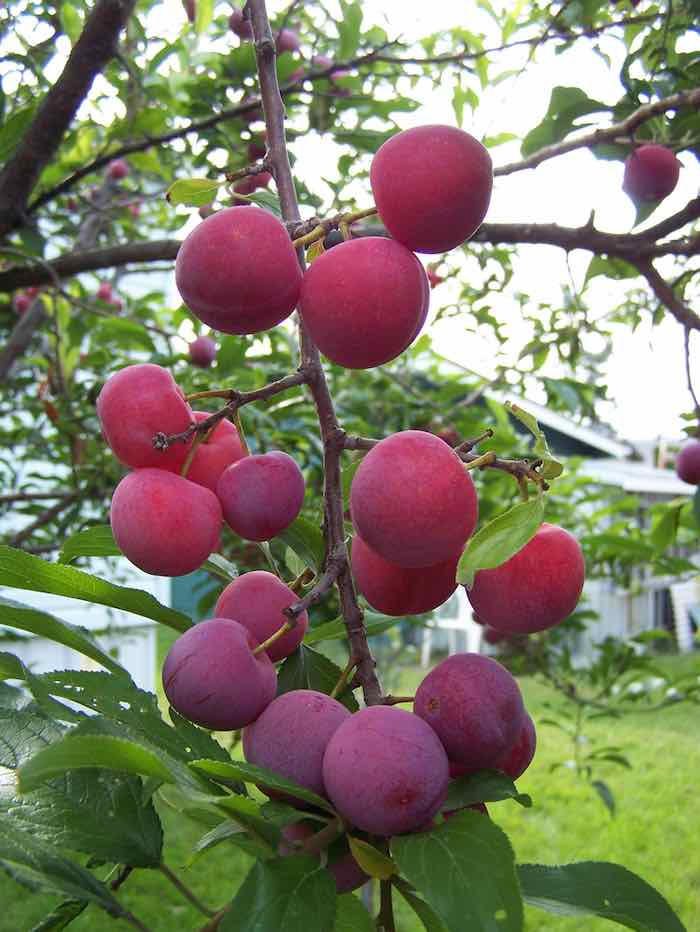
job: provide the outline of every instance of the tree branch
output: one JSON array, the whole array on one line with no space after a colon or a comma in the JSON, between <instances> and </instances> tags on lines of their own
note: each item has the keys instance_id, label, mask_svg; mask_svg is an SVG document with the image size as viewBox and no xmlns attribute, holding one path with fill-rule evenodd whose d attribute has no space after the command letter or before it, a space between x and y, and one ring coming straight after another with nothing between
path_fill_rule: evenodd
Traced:
<instances>
[{"instance_id":1,"label":"tree branch","mask_svg":"<svg viewBox=\"0 0 700 932\"><path fill-rule=\"evenodd\" d=\"M700 330L700 315L696 314L676 293L672 287L663 279L650 260L632 261L640 273L646 280L658 299L679 322L688 329Z\"/></svg>"},{"instance_id":2,"label":"tree branch","mask_svg":"<svg viewBox=\"0 0 700 932\"><path fill-rule=\"evenodd\" d=\"M342 614L347 628L351 654L357 659L357 674L367 706L382 702L382 690L375 669L375 664L367 641L362 612L357 602L350 572L345 541L340 462L344 433L339 426L317 349L301 320L299 324L301 359L301 367L306 373L319 420L324 447L324 532L327 562L333 555L340 563L337 579ZM284 120L284 107L277 80L275 64L275 47L264 0L249 0L263 107L267 131L268 155L279 194L284 220L289 224L299 222L299 209L285 141ZM303 267L303 256L300 252L299 259Z\"/></svg>"},{"instance_id":3,"label":"tree branch","mask_svg":"<svg viewBox=\"0 0 700 932\"><path fill-rule=\"evenodd\" d=\"M14 536L10 541L11 546L17 546L30 537L31 537L35 530L49 523L63 511L82 497L83 493L76 491L65 495L58 503L43 512L31 523Z\"/></svg>"},{"instance_id":4,"label":"tree branch","mask_svg":"<svg viewBox=\"0 0 700 932\"><path fill-rule=\"evenodd\" d=\"M42 170L52 159L83 100L87 96L95 78L115 55L119 33L125 25L134 8L136 0L97 0L80 36L73 48L61 76L46 95L16 151L0 173L0 239L23 221L28 198Z\"/></svg>"}]
</instances>

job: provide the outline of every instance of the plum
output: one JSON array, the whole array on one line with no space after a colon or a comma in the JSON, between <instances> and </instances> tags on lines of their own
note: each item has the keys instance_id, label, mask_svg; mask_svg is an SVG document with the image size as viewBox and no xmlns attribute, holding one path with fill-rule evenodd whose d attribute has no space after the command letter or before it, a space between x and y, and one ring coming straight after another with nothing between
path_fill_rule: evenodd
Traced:
<instances>
[{"instance_id":1,"label":"plum","mask_svg":"<svg viewBox=\"0 0 700 932\"><path fill-rule=\"evenodd\" d=\"M341 843L341 852L336 851L339 844L335 843L328 852L328 861L325 866L335 878L336 884L336 891L339 895L350 892L362 886L370 880L369 876L363 871L348 848L347 844ZM301 821L286 825L281 832L283 838L278 847L278 852L282 857L304 852L293 842L303 842L321 829Z\"/></svg>"},{"instance_id":2,"label":"plum","mask_svg":"<svg viewBox=\"0 0 700 932\"><path fill-rule=\"evenodd\" d=\"M224 589L216 604L215 612L218 617L230 617L247 627L261 644L289 620L282 611L298 601L297 595L275 575L266 571L258 570L245 573L237 578ZM304 611L297 618L296 625L267 648L267 652L273 662L282 660L294 651L302 641L308 627L308 614Z\"/></svg>"},{"instance_id":3,"label":"plum","mask_svg":"<svg viewBox=\"0 0 700 932\"><path fill-rule=\"evenodd\" d=\"M244 539L257 541L270 540L291 524L298 515L303 504L305 485L302 473L295 461L282 451L272 451L268 453L245 457L227 468L221 475L217 487L217 494L222 506L224 517L231 528Z\"/></svg>"},{"instance_id":4,"label":"plum","mask_svg":"<svg viewBox=\"0 0 700 932\"><path fill-rule=\"evenodd\" d=\"M253 652L258 643L248 630L231 619L213 618L199 623L188 630L175 641L166 656L162 671L163 687L169 702L180 715L203 727L216 730L232 730L244 727L254 721L273 700L277 685L275 668L264 651L256 655Z\"/></svg>"},{"instance_id":5,"label":"plum","mask_svg":"<svg viewBox=\"0 0 700 932\"><path fill-rule=\"evenodd\" d=\"M242 40L253 40L253 33L252 24L250 20L244 16L243 10L235 7L229 17L229 28Z\"/></svg>"},{"instance_id":6,"label":"plum","mask_svg":"<svg viewBox=\"0 0 700 932\"><path fill-rule=\"evenodd\" d=\"M447 756L435 732L419 717L394 706L372 706L355 713L338 728L329 741L323 760L323 779L328 796L344 819L361 830L377 835L387 836L411 831L431 820L444 800L449 780Z\"/></svg>"},{"instance_id":7,"label":"plum","mask_svg":"<svg viewBox=\"0 0 700 932\"><path fill-rule=\"evenodd\" d=\"M199 367L206 368L210 367L216 358L217 348L216 342L206 335L203 335L198 337L188 345L188 350L192 364Z\"/></svg>"},{"instance_id":8,"label":"plum","mask_svg":"<svg viewBox=\"0 0 700 932\"><path fill-rule=\"evenodd\" d=\"M692 485L700 485L700 441L696 440L690 440L683 446L676 459L676 473L681 480Z\"/></svg>"},{"instance_id":9,"label":"plum","mask_svg":"<svg viewBox=\"0 0 700 932\"><path fill-rule=\"evenodd\" d=\"M672 151L664 146L657 144L645 144L634 150L627 158L624 169L623 189L634 202L659 201L668 196L675 188L679 179L680 163Z\"/></svg>"},{"instance_id":10,"label":"plum","mask_svg":"<svg viewBox=\"0 0 700 932\"><path fill-rule=\"evenodd\" d=\"M191 481L204 486L216 492L219 478L226 468L244 457L247 453L241 442L237 428L229 421L224 419L219 422L206 440L200 441L195 452L186 477ZM200 423L211 415L206 412L194 412L193 416L196 422Z\"/></svg>"},{"instance_id":11,"label":"plum","mask_svg":"<svg viewBox=\"0 0 700 932\"><path fill-rule=\"evenodd\" d=\"M129 175L130 169L128 163L122 159L115 159L108 164L106 173L109 178L113 180L119 180L123 179Z\"/></svg>"}]
</instances>

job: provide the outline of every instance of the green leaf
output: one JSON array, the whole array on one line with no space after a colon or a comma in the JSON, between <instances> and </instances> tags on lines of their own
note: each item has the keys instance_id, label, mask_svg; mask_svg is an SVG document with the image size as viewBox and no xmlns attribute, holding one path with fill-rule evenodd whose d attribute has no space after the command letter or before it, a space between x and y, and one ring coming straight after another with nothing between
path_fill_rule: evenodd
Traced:
<instances>
[{"instance_id":1,"label":"green leaf","mask_svg":"<svg viewBox=\"0 0 700 932\"><path fill-rule=\"evenodd\" d=\"M101 319L93 328L92 337L95 342L102 345L113 344L127 350L139 348L151 353L155 352L155 345L146 328L139 322L122 318Z\"/></svg>"},{"instance_id":2,"label":"green leaf","mask_svg":"<svg viewBox=\"0 0 700 932\"><path fill-rule=\"evenodd\" d=\"M526 135L521 146L521 155L526 157L545 146L560 141L572 131L586 124L576 122L579 117L592 113L610 110L605 104L590 98L578 87L557 86L553 88L547 113L541 123Z\"/></svg>"},{"instance_id":3,"label":"green leaf","mask_svg":"<svg viewBox=\"0 0 700 932\"><path fill-rule=\"evenodd\" d=\"M22 662L13 654L6 652L0 652L0 680L9 679L24 679L24 675L25 671Z\"/></svg>"},{"instance_id":4,"label":"green leaf","mask_svg":"<svg viewBox=\"0 0 700 932\"><path fill-rule=\"evenodd\" d=\"M349 3L341 2L342 15L336 22L340 41L338 47L337 55L340 60L346 60L351 58L355 55L360 41L362 18L362 5L358 2Z\"/></svg>"},{"instance_id":5,"label":"green leaf","mask_svg":"<svg viewBox=\"0 0 700 932\"><path fill-rule=\"evenodd\" d=\"M376 932L376 925L359 898L350 893L336 897L336 914L333 932Z\"/></svg>"},{"instance_id":6,"label":"green leaf","mask_svg":"<svg viewBox=\"0 0 700 932\"><path fill-rule=\"evenodd\" d=\"M196 10L194 27L197 34L200 35L204 33L212 22L214 9L214 0L196 0Z\"/></svg>"},{"instance_id":7,"label":"green leaf","mask_svg":"<svg viewBox=\"0 0 700 932\"><path fill-rule=\"evenodd\" d=\"M164 195L171 206L183 205L200 207L210 204L214 199L219 189L226 181L213 181L209 179L184 179L173 182ZM197 0L198 12L201 4L201 0Z\"/></svg>"},{"instance_id":8,"label":"green leaf","mask_svg":"<svg viewBox=\"0 0 700 932\"><path fill-rule=\"evenodd\" d=\"M165 782L170 782L174 779L170 770L153 751L127 740L105 735L83 736L70 735L50 745L30 759L18 772L18 785L20 793L27 793L53 778L59 776L70 770L101 767L138 775L149 776Z\"/></svg>"},{"instance_id":9,"label":"green leaf","mask_svg":"<svg viewBox=\"0 0 700 932\"><path fill-rule=\"evenodd\" d=\"M88 631L65 622L48 613L24 604L0 597L0 608L3 624L18 629L28 631L35 635L69 647L94 660L114 673L128 678L128 672L93 641Z\"/></svg>"},{"instance_id":10,"label":"green leaf","mask_svg":"<svg viewBox=\"0 0 700 932\"><path fill-rule=\"evenodd\" d=\"M529 795L519 793L512 779L499 771L493 770L484 770L451 780L449 786L447 798L441 807L441 811L448 811L481 802L493 802L509 799L513 799L521 805L528 808L533 804Z\"/></svg>"},{"instance_id":11,"label":"green leaf","mask_svg":"<svg viewBox=\"0 0 700 932\"><path fill-rule=\"evenodd\" d=\"M530 864L518 865L517 869L525 902L558 915L597 915L639 932L686 932L685 927L666 900L648 883L622 866L606 862L580 862L561 866L549 866Z\"/></svg>"},{"instance_id":12,"label":"green leaf","mask_svg":"<svg viewBox=\"0 0 700 932\"><path fill-rule=\"evenodd\" d=\"M614 257L606 257L595 255L591 260L588 266L583 287L585 288L591 279L598 276L619 280L638 277L639 273L638 269L624 260Z\"/></svg>"},{"instance_id":13,"label":"green leaf","mask_svg":"<svg viewBox=\"0 0 700 932\"><path fill-rule=\"evenodd\" d=\"M683 498L667 503L659 518L654 520L651 532L651 541L657 553L662 553L666 550L675 542L680 520L680 511L687 502L687 499Z\"/></svg>"},{"instance_id":14,"label":"green leaf","mask_svg":"<svg viewBox=\"0 0 700 932\"><path fill-rule=\"evenodd\" d=\"M140 590L116 585L72 567L50 563L23 551L4 545L0 545L0 576L5 586L66 596L123 610L160 622L180 632L186 631L192 624L188 617L163 605L150 594Z\"/></svg>"},{"instance_id":15,"label":"green leaf","mask_svg":"<svg viewBox=\"0 0 700 932\"><path fill-rule=\"evenodd\" d=\"M439 916L435 913L431 907L417 896L408 883L401 878L394 878L394 884L406 901L412 908L420 920L426 932L449 932Z\"/></svg>"},{"instance_id":16,"label":"green leaf","mask_svg":"<svg viewBox=\"0 0 700 932\"><path fill-rule=\"evenodd\" d=\"M351 853L361 868L370 876L385 880L397 873L396 866L391 858L387 856L372 845L358 838L348 835L348 842Z\"/></svg>"},{"instance_id":17,"label":"green leaf","mask_svg":"<svg viewBox=\"0 0 700 932\"><path fill-rule=\"evenodd\" d=\"M280 219L282 219L282 209L279 199L276 194L270 191L259 189L248 198L251 202L273 214Z\"/></svg>"},{"instance_id":18,"label":"green leaf","mask_svg":"<svg viewBox=\"0 0 700 932\"><path fill-rule=\"evenodd\" d=\"M108 556L121 556L121 551L117 545L110 525L104 525L87 528L72 535L65 540L59 553L58 562L66 565L79 557Z\"/></svg>"},{"instance_id":19,"label":"green leaf","mask_svg":"<svg viewBox=\"0 0 700 932\"><path fill-rule=\"evenodd\" d=\"M300 515L296 520L276 537L290 547L305 564L318 573L323 563L325 552L323 537L319 527Z\"/></svg>"},{"instance_id":20,"label":"green leaf","mask_svg":"<svg viewBox=\"0 0 700 932\"><path fill-rule=\"evenodd\" d=\"M330 695L342 674L342 670L325 656L302 643L297 650L287 657L278 670L278 684L277 695L299 689L312 689ZM359 707L355 698L351 691L346 691L336 698L352 711L356 711Z\"/></svg>"},{"instance_id":21,"label":"green leaf","mask_svg":"<svg viewBox=\"0 0 700 932\"><path fill-rule=\"evenodd\" d=\"M263 788L271 789L304 801L332 813L335 811L328 801L304 787L269 770L241 761L226 762L209 760L197 760L191 762L190 766L197 771L220 781L241 781L251 783Z\"/></svg>"},{"instance_id":22,"label":"green leaf","mask_svg":"<svg viewBox=\"0 0 700 932\"><path fill-rule=\"evenodd\" d=\"M306 856L291 856L255 864L241 886L219 926L221 932L301 932L328 932L333 929L336 906L335 882L330 872L321 867L317 859Z\"/></svg>"},{"instance_id":23,"label":"green leaf","mask_svg":"<svg viewBox=\"0 0 700 932\"><path fill-rule=\"evenodd\" d=\"M83 24L83 19L73 4L66 3L62 3L59 10L61 25L64 31L70 40L73 46L82 32Z\"/></svg>"},{"instance_id":24,"label":"green leaf","mask_svg":"<svg viewBox=\"0 0 700 932\"><path fill-rule=\"evenodd\" d=\"M692 503L693 513L696 521L699 526L700 524L700 486L693 495Z\"/></svg>"},{"instance_id":25,"label":"green leaf","mask_svg":"<svg viewBox=\"0 0 700 932\"><path fill-rule=\"evenodd\" d=\"M203 569L227 583L229 583L239 575L237 566L226 559L217 553L212 553L202 566Z\"/></svg>"},{"instance_id":26,"label":"green leaf","mask_svg":"<svg viewBox=\"0 0 700 932\"><path fill-rule=\"evenodd\" d=\"M262 846L246 832L246 830L231 819L226 819L201 837L194 847L194 856L200 855L224 842L231 842L253 857L258 858L264 858L268 856L269 852L267 848Z\"/></svg>"},{"instance_id":27,"label":"green leaf","mask_svg":"<svg viewBox=\"0 0 700 932\"><path fill-rule=\"evenodd\" d=\"M536 497L517 504L484 526L469 539L457 566L457 582L469 588L473 586L476 573L480 570L498 567L504 563L527 544L540 527L544 514L544 500L542 494Z\"/></svg>"},{"instance_id":28,"label":"green leaf","mask_svg":"<svg viewBox=\"0 0 700 932\"><path fill-rule=\"evenodd\" d=\"M309 629L304 639L304 643L306 646L327 640L342 639L347 637L347 630L341 617ZM366 610L364 616L367 636L377 635L405 621L403 618L380 615Z\"/></svg>"},{"instance_id":29,"label":"green leaf","mask_svg":"<svg viewBox=\"0 0 700 932\"><path fill-rule=\"evenodd\" d=\"M88 902L81 902L74 899L70 899L62 902L46 916L36 925L31 930L31 932L60 932L64 929L85 910Z\"/></svg>"},{"instance_id":30,"label":"green leaf","mask_svg":"<svg viewBox=\"0 0 700 932\"><path fill-rule=\"evenodd\" d=\"M515 870L514 855L507 837L491 820L472 810L455 814L449 821L426 833L396 837L391 840L391 851L404 876L412 883L450 929L480 929L501 932L520 932L523 928L523 906Z\"/></svg>"},{"instance_id":31,"label":"green leaf","mask_svg":"<svg viewBox=\"0 0 700 932\"><path fill-rule=\"evenodd\" d=\"M0 866L5 867L14 879L34 889L39 888L83 902L94 902L115 916L123 915L124 909L104 885L87 870L68 860L53 846L17 828L10 817L0 815Z\"/></svg>"},{"instance_id":32,"label":"green leaf","mask_svg":"<svg viewBox=\"0 0 700 932\"><path fill-rule=\"evenodd\" d=\"M614 818L616 809L614 796L608 784L601 780L593 780L591 785L598 795L610 814Z\"/></svg>"},{"instance_id":33,"label":"green leaf","mask_svg":"<svg viewBox=\"0 0 700 932\"><path fill-rule=\"evenodd\" d=\"M635 218L633 228L636 227L650 218L662 202L662 200L647 200L643 201L635 202Z\"/></svg>"},{"instance_id":34,"label":"green leaf","mask_svg":"<svg viewBox=\"0 0 700 932\"><path fill-rule=\"evenodd\" d=\"M33 104L17 110L5 121L0 129L0 164L4 164L11 156L33 119L37 104Z\"/></svg>"},{"instance_id":35,"label":"green leaf","mask_svg":"<svg viewBox=\"0 0 700 932\"><path fill-rule=\"evenodd\" d=\"M536 456L544 462L540 472L543 477L548 480L556 478L563 472L563 466L551 457L546 438L535 417L513 403L506 402L505 406L509 413L522 423L533 435L535 439L533 451Z\"/></svg>"}]
</instances>

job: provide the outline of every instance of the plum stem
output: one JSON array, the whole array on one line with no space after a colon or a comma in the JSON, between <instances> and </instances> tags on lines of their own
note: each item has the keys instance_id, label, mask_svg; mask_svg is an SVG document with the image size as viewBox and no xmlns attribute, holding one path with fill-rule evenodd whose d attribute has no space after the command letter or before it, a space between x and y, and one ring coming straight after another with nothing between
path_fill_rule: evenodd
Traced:
<instances>
[{"instance_id":1,"label":"plum stem","mask_svg":"<svg viewBox=\"0 0 700 932\"><path fill-rule=\"evenodd\" d=\"M380 880L380 909L376 920L376 924L378 932L396 932L395 922L393 909L392 888L391 878L387 880Z\"/></svg>"},{"instance_id":2,"label":"plum stem","mask_svg":"<svg viewBox=\"0 0 700 932\"><path fill-rule=\"evenodd\" d=\"M208 917L213 918L216 914L215 910L206 907L197 897L177 876L164 862L159 865L159 869L163 874L171 883L199 912Z\"/></svg>"},{"instance_id":3,"label":"plum stem","mask_svg":"<svg viewBox=\"0 0 700 932\"><path fill-rule=\"evenodd\" d=\"M302 588L312 582L314 575L314 571L307 567L291 582L289 584L289 588L298 596Z\"/></svg>"},{"instance_id":4,"label":"plum stem","mask_svg":"<svg viewBox=\"0 0 700 932\"><path fill-rule=\"evenodd\" d=\"M296 618L295 620L286 622L263 642L253 649L253 654L257 655L266 650L280 638L294 627L296 623Z\"/></svg>"},{"instance_id":5,"label":"plum stem","mask_svg":"<svg viewBox=\"0 0 700 932\"><path fill-rule=\"evenodd\" d=\"M330 694L331 698L336 698L344 689L347 684L350 675L357 665L355 659L351 656L334 687Z\"/></svg>"},{"instance_id":6,"label":"plum stem","mask_svg":"<svg viewBox=\"0 0 700 932\"><path fill-rule=\"evenodd\" d=\"M324 451L324 520L323 527L326 556L323 576L301 602L285 610L288 617L299 613L302 605L310 605L335 582L338 590L342 614L347 630L351 656L358 658L357 673L367 705L382 704L383 692L375 669L376 665L367 640L363 613L358 603L350 570L346 546L340 461L345 433L339 426L333 402L320 359L320 355L303 322L299 319L300 369L304 373L316 409ZM268 159L277 186L283 217L288 229L300 223L299 208L285 139L284 106L277 79L275 46L264 0L248 0L255 40L255 51L263 110L267 133ZM304 269L303 251L298 250L299 264Z\"/></svg>"},{"instance_id":7,"label":"plum stem","mask_svg":"<svg viewBox=\"0 0 700 932\"><path fill-rule=\"evenodd\" d=\"M469 470L486 467L493 464L496 459L496 455L492 450L476 457L465 464L465 469Z\"/></svg>"},{"instance_id":8,"label":"plum stem","mask_svg":"<svg viewBox=\"0 0 700 932\"><path fill-rule=\"evenodd\" d=\"M454 447L455 451L459 453L462 452L471 452L475 446L487 439L491 439L494 435L493 429L487 429L482 434L475 438L466 440L463 441Z\"/></svg>"},{"instance_id":9,"label":"plum stem","mask_svg":"<svg viewBox=\"0 0 700 932\"><path fill-rule=\"evenodd\" d=\"M376 205L362 210L349 213L340 213L320 222L316 217L309 222L312 226L308 230L306 224L295 230L295 237L292 244L298 249L324 238L332 229L341 228L349 228L351 224L376 215L378 211Z\"/></svg>"},{"instance_id":10,"label":"plum stem","mask_svg":"<svg viewBox=\"0 0 700 932\"><path fill-rule=\"evenodd\" d=\"M384 702L385 705L394 705L404 703L413 703L415 699L415 696L395 696L389 695L385 697Z\"/></svg>"}]
</instances>

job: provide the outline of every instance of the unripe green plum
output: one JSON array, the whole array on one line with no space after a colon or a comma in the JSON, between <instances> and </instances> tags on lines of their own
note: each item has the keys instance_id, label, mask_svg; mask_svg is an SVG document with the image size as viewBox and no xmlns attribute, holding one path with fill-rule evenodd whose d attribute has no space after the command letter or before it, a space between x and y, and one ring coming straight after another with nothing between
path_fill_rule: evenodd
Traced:
<instances>
[{"instance_id":1,"label":"unripe green plum","mask_svg":"<svg viewBox=\"0 0 700 932\"><path fill-rule=\"evenodd\" d=\"M222 519L221 508L215 495L208 489L171 472L152 468L135 469L122 479L112 497L110 517L115 540L120 549L133 564L151 575L180 576L197 570L218 545Z\"/></svg>"},{"instance_id":2,"label":"unripe green plum","mask_svg":"<svg viewBox=\"0 0 700 932\"><path fill-rule=\"evenodd\" d=\"M415 252L440 253L456 247L472 236L482 222L489 206L492 188L492 164L488 152L474 137L455 127L432 124L405 130L392 137L380 147L373 159L370 172L372 190L379 214L388 231L396 240Z\"/></svg>"},{"instance_id":3,"label":"unripe green plum","mask_svg":"<svg viewBox=\"0 0 700 932\"><path fill-rule=\"evenodd\" d=\"M401 354L418 335L427 315L429 292L426 274L417 258L401 244L384 237L366 237L340 243L317 258L306 272L302 282L299 312L320 350L331 361L347 368L366 369L386 363Z\"/></svg>"},{"instance_id":4,"label":"unripe green plum","mask_svg":"<svg viewBox=\"0 0 700 932\"><path fill-rule=\"evenodd\" d=\"M518 684L510 673L496 661L479 654L465 653L452 655L437 665L422 681L416 692L414 706L415 714L431 726L441 741L451 762L462 765L471 770L495 767L497 763L511 748L519 736L526 713Z\"/></svg>"},{"instance_id":5,"label":"unripe green plum","mask_svg":"<svg viewBox=\"0 0 700 932\"><path fill-rule=\"evenodd\" d=\"M214 610L218 617L230 617L247 627L261 644L289 620L282 610L298 602L298 596L278 577L266 571L259 570L245 573L234 580L222 591ZM266 649L273 663L284 659L299 646L308 628L308 616L306 610L298 616L294 627L275 641Z\"/></svg>"},{"instance_id":6,"label":"unripe green plum","mask_svg":"<svg viewBox=\"0 0 700 932\"><path fill-rule=\"evenodd\" d=\"M305 485L301 470L291 457L281 451L272 451L266 454L245 457L223 471L217 486L217 494L222 506L224 517L231 528L244 539L257 541L270 540L290 525L298 515L303 504Z\"/></svg>"},{"instance_id":7,"label":"unripe green plum","mask_svg":"<svg viewBox=\"0 0 700 932\"><path fill-rule=\"evenodd\" d=\"M360 829L375 835L387 836L411 831L426 823L436 814L446 795L449 777L447 757L438 737L430 727L417 716L393 706L371 706L356 712L335 731L327 746L323 763L323 778L328 796L345 820Z\"/></svg>"},{"instance_id":8,"label":"unripe green plum","mask_svg":"<svg viewBox=\"0 0 700 932\"><path fill-rule=\"evenodd\" d=\"M189 444L175 443L162 452L153 446L153 436L159 432L170 434L180 433L188 428L193 420L193 414L170 373L162 367L152 364L137 364L121 369L108 378L97 398L97 412L105 439L119 461L131 467L157 467L161 469L179 470L186 458L189 448Z\"/></svg>"},{"instance_id":9,"label":"unripe green plum","mask_svg":"<svg viewBox=\"0 0 700 932\"><path fill-rule=\"evenodd\" d=\"M350 503L353 524L367 545L386 560L403 567L428 567L449 560L459 553L476 526L478 507L473 481L456 453L437 437L422 431L406 430L382 439L365 457L352 480Z\"/></svg>"},{"instance_id":10,"label":"unripe green plum","mask_svg":"<svg viewBox=\"0 0 700 932\"><path fill-rule=\"evenodd\" d=\"M459 555L434 566L419 568L404 568L391 563L377 554L356 534L353 538L351 547L352 569L358 589L376 611L392 616L414 615L431 611L444 603L456 590L456 571Z\"/></svg>"},{"instance_id":11,"label":"unripe green plum","mask_svg":"<svg viewBox=\"0 0 700 932\"><path fill-rule=\"evenodd\" d=\"M258 644L248 630L231 619L213 618L199 623L180 636L173 644L164 662L162 675L164 691L170 703L180 715L203 727L216 730L232 730L244 727L254 721L274 698L277 682L275 669L265 652L253 653Z\"/></svg>"},{"instance_id":12,"label":"unripe green plum","mask_svg":"<svg viewBox=\"0 0 700 932\"><path fill-rule=\"evenodd\" d=\"M585 566L582 551L576 539L567 531L557 526L544 523L530 541L505 563L493 569L479 570L476 574L473 587L466 592L474 610L486 625L504 634L527 634L547 629L565 620L575 609L581 594L585 577Z\"/></svg>"},{"instance_id":13,"label":"unripe green plum","mask_svg":"<svg viewBox=\"0 0 700 932\"><path fill-rule=\"evenodd\" d=\"M243 748L246 759L249 763L268 769L322 796L326 794L323 778L323 759L326 748L332 736L342 723L351 717L349 710L334 698L313 690L301 689L284 693L273 700L255 721L243 731Z\"/></svg>"},{"instance_id":14,"label":"unripe green plum","mask_svg":"<svg viewBox=\"0 0 700 932\"><path fill-rule=\"evenodd\" d=\"M298 300L301 283L301 272L291 240L283 224L269 212L253 205L223 209L208 217L195 227L181 245L176 259L176 284L184 302L196 317L213 328L226 333L252 334L267 330L284 320L291 314Z\"/></svg>"}]
</instances>

